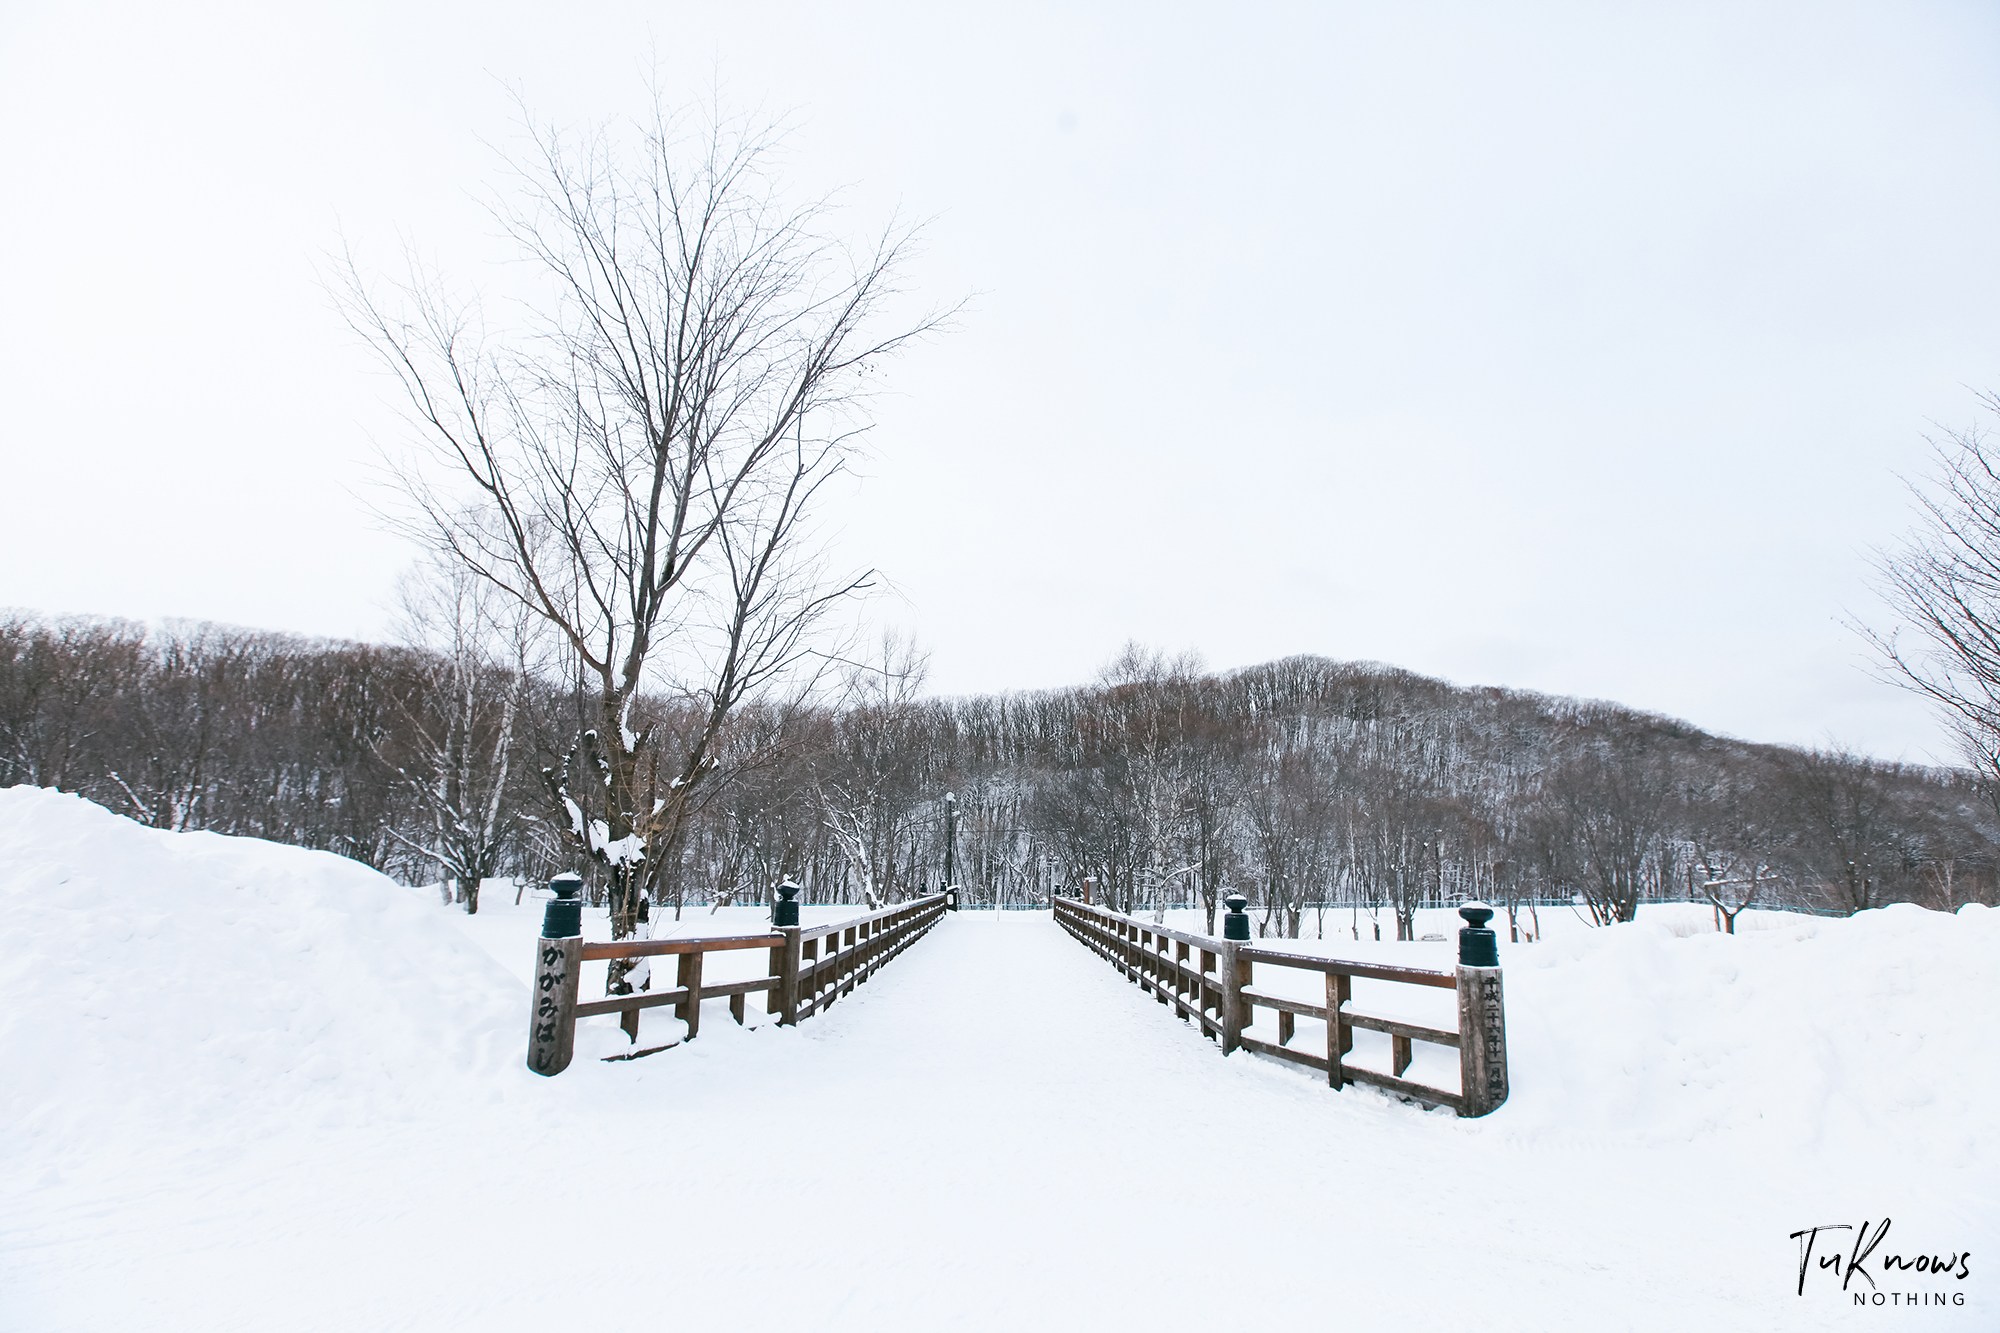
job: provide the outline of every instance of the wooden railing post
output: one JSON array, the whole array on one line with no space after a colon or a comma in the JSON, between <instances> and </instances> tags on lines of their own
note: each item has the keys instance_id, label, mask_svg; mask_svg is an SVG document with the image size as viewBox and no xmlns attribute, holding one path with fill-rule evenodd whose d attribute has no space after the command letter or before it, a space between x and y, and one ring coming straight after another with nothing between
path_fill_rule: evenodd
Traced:
<instances>
[{"instance_id":1,"label":"wooden railing post","mask_svg":"<svg viewBox=\"0 0 2000 1333\"><path fill-rule=\"evenodd\" d=\"M1483 1116L1498 1108L1507 1098L1509 1092L1501 969L1460 966L1457 971L1461 1069L1461 1117Z\"/></svg>"},{"instance_id":2,"label":"wooden railing post","mask_svg":"<svg viewBox=\"0 0 2000 1333\"><path fill-rule=\"evenodd\" d=\"M554 877L549 884L555 896L545 907L541 938L537 941L536 976L531 988L531 1012L527 1065L536 1072L550 1077L563 1071L572 1060L582 945L581 928L580 876L567 873Z\"/></svg>"},{"instance_id":3,"label":"wooden railing post","mask_svg":"<svg viewBox=\"0 0 2000 1333\"><path fill-rule=\"evenodd\" d=\"M1471 902L1459 909L1468 926L1460 932L1459 965L1456 970L1461 1066L1460 1117L1477 1117L1491 1113L1507 1099L1509 1089L1505 1038L1502 975L1498 964L1497 935L1485 926L1494 911L1483 903Z\"/></svg>"},{"instance_id":4,"label":"wooden railing post","mask_svg":"<svg viewBox=\"0 0 2000 1333\"><path fill-rule=\"evenodd\" d=\"M1190 959L1190 947L1185 941L1177 941L1175 947L1175 994L1180 1003L1177 1009L1178 1016L1185 1020L1189 1017L1186 1002L1192 988L1187 976L1187 969Z\"/></svg>"},{"instance_id":5,"label":"wooden railing post","mask_svg":"<svg viewBox=\"0 0 2000 1333\"><path fill-rule=\"evenodd\" d=\"M1221 945L1220 960L1221 1001L1219 1018L1221 1029L1221 1053L1227 1055L1238 1049L1245 1018L1241 994L1242 972L1248 969L1248 963L1240 964L1237 955L1238 947L1234 942Z\"/></svg>"},{"instance_id":6,"label":"wooden railing post","mask_svg":"<svg viewBox=\"0 0 2000 1333\"><path fill-rule=\"evenodd\" d=\"M687 997L676 1004L676 1012L686 1025L686 1040L692 1040L697 1036L700 1018L701 986L704 953L697 951L680 954L677 979L679 986L688 989Z\"/></svg>"},{"instance_id":7,"label":"wooden railing post","mask_svg":"<svg viewBox=\"0 0 2000 1333\"><path fill-rule=\"evenodd\" d=\"M808 938L802 938L799 971L799 1003L802 1008L809 1002L816 1002L825 981L818 967L820 940L815 936ZM810 982L806 978L807 964L812 964Z\"/></svg>"},{"instance_id":8,"label":"wooden railing post","mask_svg":"<svg viewBox=\"0 0 2000 1333\"><path fill-rule=\"evenodd\" d=\"M1204 949L1199 952L1199 963L1202 979L1196 990L1197 1008L1202 1015L1207 1016L1211 1010L1210 992L1212 988L1208 979L1216 972L1217 956L1214 951ZM1214 1019L1219 1024L1221 1020L1221 1004L1218 990L1214 1004ZM1207 1036L1207 1028L1204 1024L1203 1034Z\"/></svg>"},{"instance_id":9,"label":"wooden railing post","mask_svg":"<svg viewBox=\"0 0 2000 1333\"><path fill-rule=\"evenodd\" d=\"M767 971L772 983L765 996L766 1012L781 1025L791 1024L796 1006L795 994L797 970L798 927L786 927L777 931L783 938L783 942L770 948Z\"/></svg>"},{"instance_id":10,"label":"wooden railing post","mask_svg":"<svg viewBox=\"0 0 2000 1333\"><path fill-rule=\"evenodd\" d=\"M565 1070L573 1057L575 1018L583 941L580 935L559 939L542 938L537 941L537 973L531 989L531 1021L527 1065L535 1072L550 1077Z\"/></svg>"},{"instance_id":11,"label":"wooden railing post","mask_svg":"<svg viewBox=\"0 0 2000 1333\"><path fill-rule=\"evenodd\" d=\"M1328 1010L1327 1055L1329 1085L1337 1090L1347 1085L1343 1062L1344 1056L1352 1050L1352 1029L1348 1022L1343 1007L1351 998L1352 977L1330 972L1325 977L1326 1006Z\"/></svg>"},{"instance_id":12,"label":"wooden railing post","mask_svg":"<svg viewBox=\"0 0 2000 1333\"><path fill-rule=\"evenodd\" d=\"M1237 957L1241 945L1249 941L1249 920L1245 910L1248 899L1234 893L1224 900L1230 911L1224 916L1224 941L1222 955L1222 1011L1219 1017L1222 1029L1221 1051L1225 1056L1239 1048L1243 1028L1249 1025L1251 1018L1241 992L1250 981L1251 965Z\"/></svg>"}]
</instances>

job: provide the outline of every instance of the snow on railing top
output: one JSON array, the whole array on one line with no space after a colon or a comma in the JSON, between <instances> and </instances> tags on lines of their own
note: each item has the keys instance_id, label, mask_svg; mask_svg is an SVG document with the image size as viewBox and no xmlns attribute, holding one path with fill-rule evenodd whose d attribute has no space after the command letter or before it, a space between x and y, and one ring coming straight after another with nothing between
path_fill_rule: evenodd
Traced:
<instances>
[{"instance_id":1,"label":"snow on railing top","mask_svg":"<svg viewBox=\"0 0 2000 1333\"><path fill-rule=\"evenodd\" d=\"M536 1072L552 1076L567 1067L573 1055L576 1020L617 1012L632 1049L606 1059L629 1059L658 1052L698 1036L702 1001L727 997L736 1023L750 1026L747 996L762 994L765 1017L787 1026L822 1011L927 932L944 914L944 894L932 895L827 925L777 927L765 933L586 943L578 934L537 940L537 973L532 992L528 1066ZM674 990L637 991L579 1004L577 994L582 962L593 960L664 957L679 958ZM767 948L768 974L747 980L708 985L702 978L707 953ZM639 1048L640 1012L671 1004L680 1026L663 1045Z\"/></svg>"},{"instance_id":2,"label":"snow on railing top","mask_svg":"<svg viewBox=\"0 0 2000 1333\"><path fill-rule=\"evenodd\" d=\"M1056 922L1077 939L1114 963L1120 972L1217 1041L1225 1055L1243 1048L1325 1072L1333 1088L1362 1082L1428 1104L1450 1106L1462 1116L1488 1115L1508 1094L1500 968L1462 964L1453 971L1327 958L1175 930L1068 898L1054 903ZM1416 1011L1395 1016L1352 1009L1355 979L1454 991L1457 1023ZM1438 1078L1434 1084L1404 1077L1414 1060L1413 1041L1459 1050L1457 1090L1443 1086L1449 1065L1428 1059L1421 1073ZM1325 1002L1302 997L1297 986L1259 987L1258 966L1319 975ZM1324 1026L1324 1055L1314 1053L1306 1041L1293 1045L1300 1017ZM1354 1052L1356 1030L1387 1037L1387 1069L1380 1067L1382 1051ZM1275 1033L1259 1027L1256 1011L1261 1007L1275 1015Z\"/></svg>"}]
</instances>

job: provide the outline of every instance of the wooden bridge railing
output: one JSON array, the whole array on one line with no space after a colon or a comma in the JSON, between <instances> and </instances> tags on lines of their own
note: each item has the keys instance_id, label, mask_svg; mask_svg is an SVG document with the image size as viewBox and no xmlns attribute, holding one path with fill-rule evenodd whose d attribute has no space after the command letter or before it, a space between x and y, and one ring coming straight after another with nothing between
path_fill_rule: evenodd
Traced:
<instances>
[{"instance_id":1,"label":"wooden bridge railing","mask_svg":"<svg viewBox=\"0 0 2000 1333\"><path fill-rule=\"evenodd\" d=\"M1071 899L1057 899L1054 905L1056 921L1072 936L1112 962L1121 973L1217 1041L1224 1055L1243 1048L1324 1071L1334 1089L1361 1082L1431 1104L1450 1106L1462 1117L1482 1116L1499 1107L1508 1094L1500 968L1463 966L1449 971L1320 958L1174 930ZM1352 982L1356 977L1456 991L1459 1027L1447 1030L1352 1010ZM1455 1092L1405 1079L1415 1040L1458 1049L1460 1056L1460 1090ZM1322 975L1325 1003L1298 1000L1257 987L1258 965ZM1391 1072L1385 1073L1350 1062L1355 1028L1389 1034L1391 1041ZM1291 1045L1299 1015L1327 1024L1324 1055ZM1257 1006L1276 1012L1277 1042L1250 1035Z\"/></svg>"},{"instance_id":2,"label":"wooden bridge railing","mask_svg":"<svg viewBox=\"0 0 2000 1333\"><path fill-rule=\"evenodd\" d=\"M701 1001L727 996L736 1023L746 1022L746 995L763 992L765 1011L786 1026L823 1012L943 919L945 895L935 894L829 925L779 927L761 934L704 938L586 942L579 935L537 940L537 975L532 989L528 1067L544 1075L558 1074L571 1063L577 1019L617 1012L629 1040L636 1044L641 1010L672 1004L685 1029L684 1041L698 1036ZM679 958L674 990L637 992L578 1003L581 963L601 959L670 956ZM705 984L703 959L709 953L752 948L768 948L768 975L745 981ZM606 1058L629 1059L667 1049L678 1041Z\"/></svg>"}]
</instances>

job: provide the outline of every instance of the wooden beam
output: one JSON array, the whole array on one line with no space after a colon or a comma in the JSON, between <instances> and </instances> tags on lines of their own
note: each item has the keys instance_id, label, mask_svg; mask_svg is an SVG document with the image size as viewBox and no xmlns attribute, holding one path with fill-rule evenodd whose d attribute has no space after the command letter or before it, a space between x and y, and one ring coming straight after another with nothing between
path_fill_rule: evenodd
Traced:
<instances>
[{"instance_id":1,"label":"wooden beam","mask_svg":"<svg viewBox=\"0 0 2000 1333\"><path fill-rule=\"evenodd\" d=\"M1355 977L1392 981L1442 988L1456 988L1456 974L1447 971L1374 964L1335 959L1326 959L1259 948L1248 948L1241 951L1241 955L1258 962L1316 972L1333 973Z\"/></svg>"},{"instance_id":2,"label":"wooden beam","mask_svg":"<svg viewBox=\"0 0 2000 1333\"><path fill-rule=\"evenodd\" d=\"M1381 1017L1348 1011L1342 1015L1348 1026L1390 1034L1400 1040L1414 1039L1454 1048L1460 1047L1460 1034Z\"/></svg>"},{"instance_id":3,"label":"wooden beam","mask_svg":"<svg viewBox=\"0 0 2000 1333\"><path fill-rule=\"evenodd\" d=\"M613 996L577 1005L575 1012L577 1018L657 1007L669 1004L680 1005L687 997L684 987L670 990L639 992L623 996ZM772 987L772 979L767 977L739 982L702 986L703 999L765 991Z\"/></svg>"},{"instance_id":4,"label":"wooden beam","mask_svg":"<svg viewBox=\"0 0 2000 1333\"><path fill-rule=\"evenodd\" d=\"M1324 1070L1327 1064L1322 1058L1303 1051L1268 1042L1255 1037L1243 1036L1240 1040L1242 1048L1253 1052L1267 1055L1318 1070Z\"/></svg>"},{"instance_id":5,"label":"wooden beam","mask_svg":"<svg viewBox=\"0 0 2000 1333\"><path fill-rule=\"evenodd\" d=\"M659 940L637 940L582 943L582 960L593 960L671 955L769 946L783 942L779 934L759 934L755 935Z\"/></svg>"},{"instance_id":6,"label":"wooden beam","mask_svg":"<svg viewBox=\"0 0 2000 1333\"><path fill-rule=\"evenodd\" d=\"M1325 1006L1273 995L1260 991L1245 991L1246 1002L1278 1011L1282 1014L1294 1014L1324 1020L1328 1014Z\"/></svg>"},{"instance_id":7,"label":"wooden beam","mask_svg":"<svg viewBox=\"0 0 2000 1333\"><path fill-rule=\"evenodd\" d=\"M1364 1068L1348 1065L1344 1072L1348 1081L1366 1084L1434 1105L1447 1106L1459 1111L1462 1099L1457 1095Z\"/></svg>"}]
</instances>

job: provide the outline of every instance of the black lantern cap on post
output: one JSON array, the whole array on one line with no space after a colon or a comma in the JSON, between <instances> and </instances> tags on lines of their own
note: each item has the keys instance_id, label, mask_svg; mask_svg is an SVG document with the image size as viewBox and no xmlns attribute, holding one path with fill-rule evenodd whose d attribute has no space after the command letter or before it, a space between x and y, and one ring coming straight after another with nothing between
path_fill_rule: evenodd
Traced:
<instances>
[{"instance_id":1,"label":"black lantern cap on post","mask_svg":"<svg viewBox=\"0 0 2000 1333\"><path fill-rule=\"evenodd\" d=\"M1230 941L1247 941L1251 939L1249 918L1246 912L1247 898L1239 894L1232 894L1223 899L1229 910L1224 917L1223 939Z\"/></svg>"},{"instance_id":2,"label":"black lantern cap on post","mask_svg":"<svg viewBox=\"0 0 2000 1333\"><path fill-rule=\"evenodd\" d=\"M543 938L556 939L580 936L582 904L579 897L582 886L582 878L574 873L563 873L551 879L549 887L556 897L546 905L542 933Z\"/></svg>"},{"instance_id":3,"label":"black lantern cap on post","mask_svg":"<svg viewBox=\"0 0 2000 1333\"><path fill-rule=\"evenodd\" d=\"M1469 924L1459 932L1459 962L1461 966L1478 967L1498 967L1497 932L1485 927L1495 914L1493 909L1483 902L1471 901L1460 906L1459 914Z\"/></svg>"},{"instance_id":4,"label":"black lantern cap on post","mask_svg":"<svg viewBox=\"0 0 2000 1333\"><path fill-rule=\"evenodd\" d=\"M794 900L802 888L788 880L779 884L776 889L778 900L774 902L772 910L772 924L777 927L795 927L799 925L799 904Z\"/></svg>"}]
</instances>

